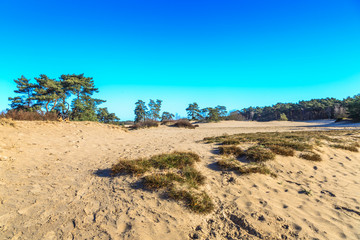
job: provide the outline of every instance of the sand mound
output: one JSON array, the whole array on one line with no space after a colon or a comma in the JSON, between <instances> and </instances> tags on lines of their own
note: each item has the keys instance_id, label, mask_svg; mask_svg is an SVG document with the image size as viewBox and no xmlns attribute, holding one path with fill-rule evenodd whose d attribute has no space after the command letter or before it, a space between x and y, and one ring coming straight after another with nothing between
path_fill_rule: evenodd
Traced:
<instances>
[{"instance_id":1,"label":"sand mound","mask_svg":"<svg viewBox=\"0 0 360 240\"><path fill-rule=\"evenodd\" d=\"M276 179L268 175L255 174L240 176L232 172L222 171L214 163L222 157L214 153L215 143L207 144L200 141L204 138L226 134L266 131L320 130L329 129L323 122L262 122L229 122L201 124L199 128L193 129L173 128L165 126L126 132L120 127L88 122L15 122L16 127L6 124L0 124L0 239L183 239L360 239L360 183L359 179L360 161L360 153L326 147L321 148L322 162L313 162L293 157L278 156L266 164L279 175ZM110 177L110 167L120 159L135 159L174 151L190 151L199 155L202 160L194 165L207 179L203 187L214 202L215 210L209 214L202 215L191 212L181 204L159 196L158 192L145 191L141 186L134 184L139 177L128 175ZM343 125L334 127L345 129Z\"/></svg>"}]
</instances>

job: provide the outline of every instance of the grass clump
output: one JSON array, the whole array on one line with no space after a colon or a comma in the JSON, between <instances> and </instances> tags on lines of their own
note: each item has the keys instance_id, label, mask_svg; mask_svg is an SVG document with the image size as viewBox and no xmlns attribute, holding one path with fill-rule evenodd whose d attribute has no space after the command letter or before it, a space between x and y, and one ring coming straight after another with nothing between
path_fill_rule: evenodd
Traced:
<instances>
[{"instance_id":1,"label":"grass clump","mask_svg":"<svg viewBox=\"0 0 360 240\"><path fill-rule=\"evenodd\" d=\"M260 145L259 145L248 148L247 151L245 153L246 158L250 160L250 161L261 162L274 159L275 158L275 154L273 152L266 148Z\"/></svg>"},{"instance_id":2,"label":"grass clump","mask_svg":"<svg viewBox=\"0 0 360 240\"><path fill-rule=\"evenodd\" d=\"M118 173L123 173L142 174L148 171L152 168L157 169L183 168L187 166L193 166L194 163L200 161L200 157L196 154L189 152L174 152L170 154L161 154L153 156L148 159L126 160L120 160L117 164L113 165L111 170L113 175L120 174Z\"/></svg>"},{"instance_id":3,"label":"grass clump","mask_svg":"<svg viewBox=\"0 0 360 240\"><path fill-rule=\"evenodd\" d=\"M221 143L224 145L236 145L242 143L238 140L234 139L227 139L229 140L225 140Z\"/></svg>"},{"instance_id":4,"label":"grass clump","mask_svg":"<svg viewBox=\"0 0 360 240\"><path fill-rule=\"evenodd\" d=\"M202 191L203 192L197 192L185 190L180 190L173 188L172 188L167 192L167 196L171 199L179 201L183 201L186 206L191 210L197 213L207 213L211 212L214 208L214 205L211 199L206 192Z\"/></svg>"},{"instance_id":5,"label":"grass clump","mask_svg":"<svg viewBox=\"0 0 360 240\"><path fill-rule=\"evenodd\" d=\"M182 177L177 174L173 173L168 173L164 174L155 174L149 175L144 177L144 186L148 189L159 189L169 187L173 184L174 181L181 182L185 181L184 180Z\"/></svg>"},{"instance_id":6,"label":"grass clump","mask_svg":"<svg viewBox=\"0 0 360 240\"><path fill-rule=\"evenodd\" d=\"M175 152L167 154L161 154L153 156L147 159L127 160L120 160L117 164L113 165L111 170L113 175L121 173L126 173L143 175L150 171L150 174L143 177L142 180L145 188L151 190L162 189L171 199L183 201L190 210L200 213L207 213L213 209L213 205L209 196L204 192L198 193L198 188L205 183L205 177L198 171L194 167L195 162L200 161L200 157L197 154L189 152ZM189 191L179 190L179 188L183 187L186 186Z\"/></svg>"},{"instance_id":7,"label":"grass clump","mask_svg":"<svg viewBox=\"0 0 360 240\"><path fill-rule=\"evenodd\" d=\"M132 129L140 129L145 128L158 127L159 125L160 124L156 121L152 120L147 120L142 122L138 122L135 124L130 126L129 128Z\"/></svg>"},{"instance_id":8,"label":"grass clump","mask_svg":"<svg viewBox=\"0 0 360 240\"><path fill-rule=\"evenodd\" d=\"M254 173L267 174L273 176L271 177L276 177L277 175L269 170L266 166L262 165L255 165L251 164L250 166L241 166L237 160L233 159L222 159L224 160L219 160L217 163L221 169L229 171L233 171L239 174L243 174L245 175Z\"/></svg>"},{"instance_id":9,"label":"grass clump","mask_svg":"<svg viewBox=\"0 0 360 240\"><path fill-rule=\"evenodd\" d=\"M293 156L295 155L295 151L292 148L288 147L281 146L277 145L269 145L268 148L274 153L279 155L288 156Z\"/></svg>"},{"instance_id":10,"label":"grass clump","mask_svg":"<svg viewBox=\"0 0 360 240\"><path fill-rule=\"evenodd\" d=\"M301 155L300 153L300 158L301 158L311 161L320 161L322 160L320 155L316 153L302 153Z\"/></svg>"},{"instance_id":11,"label":"grass clump","mask_svg":"<svg viewBox=\"0 0 360 240\"><path fill-rule=\"evenodd\" d=\"M240 157L244 155L244 151L238 147L236 146L222 146L217 149L219 149L219 153L222 155L233 155L237 157Z\"/></svg>"},{"instance_id":12,"label":"grass clump","mask_svg":"<svg viewBox=\"0 0 360 240\"><path fill-rule=\"evenodd\" d=\"M342 149L354 152L358 152L358 147L357 149L358 144L356 143L352 145L348 145L334 144L329 146L331 147L341 149Z\"/></svg>"}]
</instances>

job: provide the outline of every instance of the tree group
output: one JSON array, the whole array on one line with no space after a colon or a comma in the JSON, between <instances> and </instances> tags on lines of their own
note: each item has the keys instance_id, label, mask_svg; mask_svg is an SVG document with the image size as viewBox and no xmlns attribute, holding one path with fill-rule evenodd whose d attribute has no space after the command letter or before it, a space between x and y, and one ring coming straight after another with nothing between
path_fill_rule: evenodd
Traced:
<instances>
[{"instance_id":1,"label":"tree group","mask_svg":"<svg viewBox=\"0 0 360 240\"><path fill-rule=\"evenodd\" d=\"M57 112L60 116L70 118L71 120L86 121L98 121L107 123L114 122L121 120L112 113L109 113L107 108L97 108L102 103L106 101L92 97L94 93L97 93L98 91L94 84L93 78L84 76L84 74L72 74L62 75L57 79L53 79L44 74L42 74L33 81L22 76L19 78L14 80L17 85L17 88L14 92L20 95L9 99L11 110L20 111L39 112L42 114L46 114L52 112Z\"/></svg>"},{"instance_id":2,"label":"tree group","mask_svg":"<svg viewBox=\"0 0 360 240\"><path fill-rule=\"evenodd\" d=\"M138 100L135 104L135 108L134 112L135 116L135 122L139 122L149 120L157 121L160 120L160 115L162 100L157 99L156 101L155 101L151 99L150 100L147 107L144 101L140 100ZM164 112L161 118L162 119L167 117L169 121L174 115L167 112Z\"/></svg>"},{"instance_id":3,"label":"tree group","mask_svg":"<svg viewBox=\"0 0 360 240\"><path fill-rule=\"evenodd\" d=\"M190 105L186 109L188 117L189 120L202 121L217 121L224 120L227 115L227 111L225 106L221 106L219 105L214 108L210 107L200 109L197 103L196 102L189 104Z\"/></svg>"}]
</instances>

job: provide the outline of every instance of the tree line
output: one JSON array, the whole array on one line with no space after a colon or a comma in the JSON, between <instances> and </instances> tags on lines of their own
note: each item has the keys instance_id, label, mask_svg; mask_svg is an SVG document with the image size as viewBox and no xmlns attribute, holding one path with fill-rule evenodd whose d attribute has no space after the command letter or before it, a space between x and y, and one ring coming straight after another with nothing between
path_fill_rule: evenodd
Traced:
<instances>
[{"instance_id":1,"label":"tree line","mask_svg":"<svg viewBox=\"0 0 360 240\"><path fill-rule=\"evenodd\" d=\"M84 74L63 74L57 79L53 79L42 73L40 76L33 79L28 79L23 76L14 80L16 84L16 89L14 92L19 95L9 98L11 109L7 111L15 111L36 112L45 115L49 113L55 113L64 118L77 121L97 121L107 123L119 123L120 119L113 113L109 113L108 109L98 107L106 101L92 96L100 91L96 88L92 77L85 77ZM283 120L299 121L304 120L331 119L337 119L347 117L360 121L360 94L341 100L333 98L314 99L307 101L300 101L297 103L278 103L272 106L258 107L250 107L239 110L234 110L228 113L226 107L220 105L213 107L200 108L196 102L190 103L186 109L188 119L196 121L242 120L260 121ZM150 100L148 104L139 99L135 104L135 122L142 122L147 120L160 121L166 121L173 120L175 115L169 112L161 112L162 100Z\"/></svg>"},{"instance_id":2,"label":"tree line","mask_svg":"<svg viewBox=\"0 0 360 240\"><path fill-rule=\"evenodd\" d=\"M195 102L190 104L186 109L189 120L202 121L236 120L261 121L284 120L298 121L305 120L332 119L341 119L347 117L360 122L360 95L354 95L356 96L340 100L333 98L314 99L307 101L300 101L297 103L278 103L272 106L258 107L250 107L232 111L228 114L225 106L218 106L214 108L209 107L200 109L198 104Z\"/></svg>"},{"instance_id":3,"label":"tree line","mask_svg":"<svg viewBox=\"0 0 360 240\"><path fill-rule=\"evenodd\" d=\"M57 113L59 117L66 118L77 121L98 121L106 123L117 123L120 119L113 113L109 113L108 108L99 108L98 106L106 101L105 100L93 98L93 94L98 92L98 88L96 88L92 77L85 77L84 74L63 74L57 79L53 79L42 73L39 77L35 77L34 80L22 76L19 78L14 80L17 88L14 92L18 94L18 96L9 98L11 109L8 111L21 111L38 113L44 115L51 113Z\"/></svg>"},{"instance_id":4,"label":"tree line","mask_svg":"<svg viewBox=\"0 0 360 240\"><path fill-rule=\"evenodd\" d=\"M240 110L232 111L228 117L228 119L241 120L267 121L276 120L289 120L293 121L327 119L339 119L347 117L351 118L355 120L360 120L360 94L355 96L340 100L334 98L314 99L307 101L300 101L297 103L278 103L272 106L258 107L253 107L245 108Z\"/></svg>"}]
</instances>

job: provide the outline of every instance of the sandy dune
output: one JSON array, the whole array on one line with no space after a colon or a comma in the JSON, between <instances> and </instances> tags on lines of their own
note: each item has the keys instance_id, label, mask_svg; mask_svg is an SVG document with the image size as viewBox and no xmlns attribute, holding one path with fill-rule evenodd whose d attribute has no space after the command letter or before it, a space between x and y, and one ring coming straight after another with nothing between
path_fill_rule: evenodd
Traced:
<instances>
[{"instance_id":1,"label":"sandy dune","mask_svg":"<svg viewBox=\"0 0 360 240\"><path fill-rule=\"evenodd\" d=\"M313 130L343 128L348 125L337 125L326 122L227 122L204 124L194 130L162 126L158 128L139 130L127 132L120 128L94 123L16 122L14 127L7 124L0 125L0 239L191 239L360 239L360 153L332 149L324 147L322 156L324 161L316 163L293 157L278 157L267 164L278 173L278 178L257 174L245 176L239 176L230 172L222 172L213 163L220 157L212 152L217 145L198 142L205 137L248 132L273 131ZM194 214L176 202L160 198L157 192L144 191L132 183L136 182L136 177L127 176L109 177L109 169L119 158L130 159L174 151L195 151L203 160L196 166L207 178L205 189L215 202L215 209L213 213L205 215ZM300 194L301 189L311 190L311 195Z\"/></svg>"}]
</instances>

